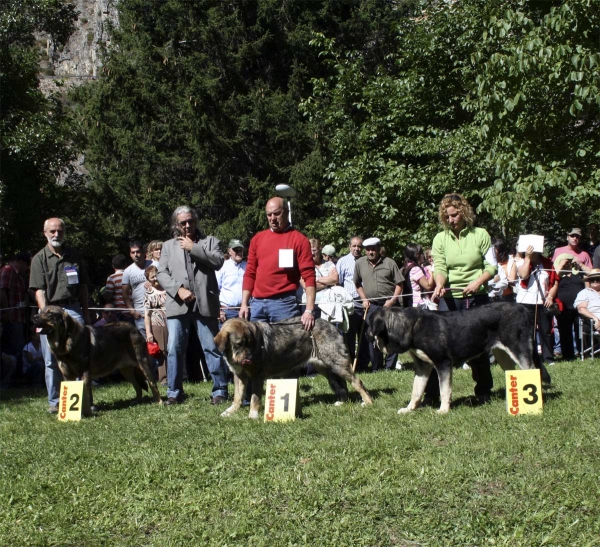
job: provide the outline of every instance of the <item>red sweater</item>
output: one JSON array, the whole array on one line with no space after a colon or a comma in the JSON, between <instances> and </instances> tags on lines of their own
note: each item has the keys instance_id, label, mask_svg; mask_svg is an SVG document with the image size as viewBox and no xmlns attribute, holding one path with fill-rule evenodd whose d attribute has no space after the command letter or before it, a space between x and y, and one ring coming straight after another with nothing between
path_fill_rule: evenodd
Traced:
<instances>
[{"instance_id":1,"label":"red sweater","mask_svg":"<svg viewBox=\"0 0 600 547\"><path fill-rule=\"evenodd\" d=\"M293 228L282 233L277 233L268 229L258 233L252 239L250 243L246 270L243 279L243 290L249 290L254 298L266 298L276 296L283 293L298 290L300 277L304 279L307 287L316 287L315 267L308 238ZM290 268L279 268L279 249L293 249L294 261L294 266Z\"/></svg>"}]
</instances>

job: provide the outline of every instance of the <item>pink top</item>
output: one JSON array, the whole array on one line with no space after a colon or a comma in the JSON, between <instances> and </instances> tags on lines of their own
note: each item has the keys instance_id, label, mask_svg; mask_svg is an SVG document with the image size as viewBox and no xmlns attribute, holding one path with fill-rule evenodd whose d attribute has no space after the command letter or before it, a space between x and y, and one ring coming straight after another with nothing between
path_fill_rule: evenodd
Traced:
<instances>
[{"instance_id":1,"label":"pink top","mask_svg":"<svg viewBox=\"0 0 600 547\"><path fill-rule=\"evenodd\" d=\"M554 262L559 255L565 253L571 254L572 256L576 257L579 262L587 267L592 268L592 262L588 253L582 250L579 252L573 251L569 245L563 247L557 248L554 253L552 260Z\"/></svg>"}]
</instances>

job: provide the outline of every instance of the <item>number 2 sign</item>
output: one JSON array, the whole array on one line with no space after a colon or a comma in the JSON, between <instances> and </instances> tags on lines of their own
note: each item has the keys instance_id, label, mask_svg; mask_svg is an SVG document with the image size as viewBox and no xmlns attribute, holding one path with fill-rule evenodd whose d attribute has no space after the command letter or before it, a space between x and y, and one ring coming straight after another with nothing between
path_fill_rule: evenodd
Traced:
<instances>
[{"instance_id":1,"label":"number 2 sign","mask_svg":"<svg viewBox=\"0 0 600 547\"><path fill-rule=\"evenodd\" d=\"M59 407L58 417L59 421L80 421L82 416L82 407L84 403L84 381L63 381L60 388Z\"/></svg>"},{"instance_id":2,"label":"number 2 sign","mask_svg":"<svg viewBox=\"0 0 600 547\"><path fill-rule=\"evenodd\" d=\"M540 371L536 369L534 370L521 370L505 371L506 385L506 398L507 412L514 416L524 414L535 414L542 413L543 409L541 378Z\"/></svg>"}]
</instances>

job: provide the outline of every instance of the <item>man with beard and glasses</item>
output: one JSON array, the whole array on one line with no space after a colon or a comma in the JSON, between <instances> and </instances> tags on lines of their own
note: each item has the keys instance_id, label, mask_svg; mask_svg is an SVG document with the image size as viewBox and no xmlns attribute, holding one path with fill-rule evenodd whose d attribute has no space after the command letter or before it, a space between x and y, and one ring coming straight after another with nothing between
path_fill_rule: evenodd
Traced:
<instances>
[{"instance_id":1,"label":"man with beard and glasses","mask_svg":"<svg viewBox=\"0 0 600 547\"><path fill-rule=\"evenodd\" d=\"M218 332L218 321L220 313L219 290L215 272L221 268L224 262L221 244L217 238L202 233L197 227L198 216L190 206L181 206L174 211L172 217L172 229L174 237L163 244L157 275L157 280L167 294L166 309L168 334L167 359L168 388L166 405L178 405L183 399L183 373L186 351L191 327L195 328L213 381L211 404L221 404L227 400L227 371L224 361L215 344L214 339Z\"/></svg>"},{"instance_id":2,"label":"man with beard and glasses","mask_svg":"<svg viewBox=\"0 0 600 547\"><path fill-rule=\"evenodd\" d=\"M81 323L90 324L88 308L88 277L78 252L73 248L68 246L65 242L66 231L64 222L59 218L50 218L44 222L44 235L47 240L47 245L33 257L30 272L30 289L34 291L37 304L41 312L49 305L61 306L72 318ZM56 360L50 351L46 336L42 335L40 339L46 370L45 374L49 406L48 412L54 414L58 412L59 392L62 376Z\"/></svg>"}]
</instances>

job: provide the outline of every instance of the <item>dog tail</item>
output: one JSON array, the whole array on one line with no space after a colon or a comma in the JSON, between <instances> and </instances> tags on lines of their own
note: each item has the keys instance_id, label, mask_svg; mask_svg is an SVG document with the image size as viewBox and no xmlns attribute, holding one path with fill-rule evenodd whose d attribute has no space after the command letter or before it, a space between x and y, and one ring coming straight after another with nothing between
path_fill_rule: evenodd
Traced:
<instances>
[{"instance_id":1,"label":"dog tail","mask_svg":"<svg viewBox=\"0 0 600 547\"><path fill-rule=\"evenodd\" d=\"M134 368L134 375L137 382L144 391L148 392L148 385L145 377L143 373L139 368L135 367Z\"/></svg>"}]
</instances>

